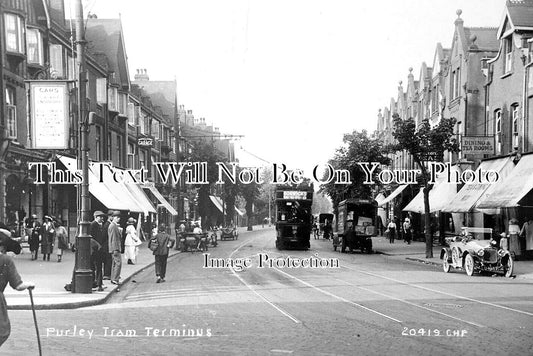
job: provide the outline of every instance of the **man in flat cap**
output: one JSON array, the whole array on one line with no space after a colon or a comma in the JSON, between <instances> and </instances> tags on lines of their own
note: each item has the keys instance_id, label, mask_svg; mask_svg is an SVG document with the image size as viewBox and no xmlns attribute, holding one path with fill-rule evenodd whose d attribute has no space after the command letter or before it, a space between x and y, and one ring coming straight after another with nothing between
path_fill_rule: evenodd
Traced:
<instances>
[{"instance_id":1,"label":"man in flat cap","mask_svg":"<svg viewBox=\"0 0 533 356\"><path fill-rule=\"evenodd\" d=\"M110 223L108 231L108 240L109 252L112 256L111 279L111 283L118 285L119 283L121 268L122 259L121 252L121 243L122 241L119 223L120 223L120 215L121 215L119 211L114 211L110 217Z\"/></svg>"},{"instance_id":2,"label":"man in flat cap","mask_svg":"<svg viewBox=\"0 0 533 356\"><path fill-rule=\"evenodd\" d=\"M104 262L106 257L109 253L108 238L108 234L107 230L104 226L104 222L105 214L101 211L95 211L93 215L95 220L90 223L89 233L92 237L95 240L102 246L95 254L92 268L93 268L95 276L95 282L97 287L99 291L103 291L103 274Z\"/></svg>"}]
</instances>

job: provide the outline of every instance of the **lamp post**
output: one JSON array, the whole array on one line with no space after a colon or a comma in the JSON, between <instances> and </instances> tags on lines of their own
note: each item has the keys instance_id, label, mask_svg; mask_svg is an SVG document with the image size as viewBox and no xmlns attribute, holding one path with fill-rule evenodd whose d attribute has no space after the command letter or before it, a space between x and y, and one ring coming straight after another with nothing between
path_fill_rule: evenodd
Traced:
<instances>
[{"instance_id":1,"label":"lamp post","mask_svg":"<svg viewBox=\"0 0 533 356\"><path fill-rule=\"evenodd\" d=\"M89 211L89 193L88 188L89 184L88 137L89 125L86 104L86 80L87 80L85 60L85 47L86 43L85 38L83 17L82 0L77 0L75 5L76 19L76 53L78 69L78 118L80 143L79 160L81 162L82 178L80 197L81 202L80 206L81 210L77 241L77 245L73 283L73 293L91 293L93 281L90 259L90 247L89 222L87 218Z\"/></svg>"}]
</instances>

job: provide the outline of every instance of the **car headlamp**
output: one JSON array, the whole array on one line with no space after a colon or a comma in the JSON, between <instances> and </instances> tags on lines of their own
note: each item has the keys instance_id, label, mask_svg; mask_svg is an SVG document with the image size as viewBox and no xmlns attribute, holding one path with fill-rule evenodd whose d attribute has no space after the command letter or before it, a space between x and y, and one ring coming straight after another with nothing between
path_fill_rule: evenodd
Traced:
<instances>
[{"instance_id":1,"label":"car headlamp","mask_svg":"<svg viewBox=\"0 0 533 356\"><path fill-rule=\"evenodd\" d=\"M479 257L483 257L485 253L486 252L482 249L481 248L478 252L477 250L477 254Z\"/></svg>"},{"instance_id":2,"label":"car headlamp","mask_svg":"<svg viewBox=\"0 0 533 356\"><path fill-rule=\"evenodd\" d=\"M506 251L504 249L500 249L498 252L498 254L501 258L502 257L506 255Z\"/></svg>"}]
</instances>

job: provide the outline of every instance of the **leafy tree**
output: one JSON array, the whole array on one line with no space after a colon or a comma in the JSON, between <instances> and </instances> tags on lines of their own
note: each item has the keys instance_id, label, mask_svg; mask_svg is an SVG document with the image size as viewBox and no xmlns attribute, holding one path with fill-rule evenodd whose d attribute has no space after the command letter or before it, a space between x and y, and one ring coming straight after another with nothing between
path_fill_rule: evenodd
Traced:
<instances>
[{"instance_id":1,"label":"leafy tree","mask_svg":"<svg viewBox=\"0 0 533 356\"><path fill-rule=\"evenodd\" d=\"M207 166L207 180L210 184L199 184L195 185L198 195L198 212L202 220L202 224L206 224L208 222L208 218L212 213L212 204L209 197L211 193L211 188L218 178L218 169L217 162L226 162L227 160L224 154L219 151L213 144L202 140L198 140L193 143L193 150L187 158L190 162L206 162Z\"/></svg>"},{"instance_id":2,"label":"leafy tree","mask_svg":"<svg viewBox=\"0 0 533 356\"><path fill-rule=\"evenodd\" d=\"M423 120L417 128L414 118L403 120L396 114L393 115L394 127L392 135L397 140L397 144L390 148L394 150L406 150L412 157L421 172L420 178L423 189L424 201L424 219L426 246L426 258L433 258L433 245L431 229L429 197L429 193L433 185L429 183L430 177L430 173L426 164L430 161L442 162L444 157L444 152L458 152L459 148L453 133L454 127L456 122L456 118L442 118L436 127L432 127L428 119Z\"/></svg>"},{"instance_id":3,"label":"leafy tree","mask_svg":"<svg viewBox=\"0 0 533 356\"><path fill-rule=\"evenodd\" d=\"M333 158L327 162L336 170L349 170L351 177L351 184L335 184L334 180L328 183L322 184L319 192L327 194L331 198L334 212L337 213L338 204L343 200L350 198L356 198L367 199L372 198L372 191L373 185L368 184L364 184L366 176L362 168L358 163L365 162L377 162L383 164L389 164L389 158L383 155L384 149L382 141L376 138L369 137L366 130L360 132L354 131L349 134L345 134L343 138L343 146L337 149ZM374 173L379 173L379 167ZM324 176L324 181L328 178Z\"/></svg>"}]
</instances>

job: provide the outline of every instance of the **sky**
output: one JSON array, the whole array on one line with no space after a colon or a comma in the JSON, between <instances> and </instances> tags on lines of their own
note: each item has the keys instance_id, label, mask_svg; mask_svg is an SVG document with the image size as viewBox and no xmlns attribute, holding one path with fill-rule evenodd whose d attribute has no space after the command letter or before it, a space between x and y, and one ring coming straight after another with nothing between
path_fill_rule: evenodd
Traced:
<instances>
[{"instance_id":1,"label":"sky","mask_svg":"<svg viewBox=\"0 0 533 356\"><path fill-rule=\"evenodd\" d=\"M461 9L465 27L498 27L503 17L505 0L392 0L366 1L344 0L225 0L84 0L84 15L95 14L101 19L121 17L132 81L137 68L146 68L151 80L177 80L178 103L193 111L195 118L204 118L226 134L245 135L235 143L242 166L258 166L268 162L284 163L290 169L304 169L309 176L313 167L327 162L342 143L343 134L363 130L372 132L376 129L378 109L388 106L392 97L397 98L398 82L403 81L405 90L410 67L418 81L422 61L431 66L438 41L447 49L451 46L457 9Z\"/></svg>"}]
</instances>

